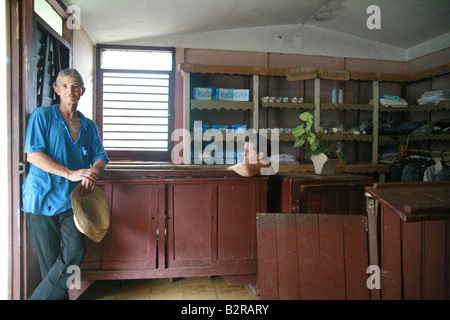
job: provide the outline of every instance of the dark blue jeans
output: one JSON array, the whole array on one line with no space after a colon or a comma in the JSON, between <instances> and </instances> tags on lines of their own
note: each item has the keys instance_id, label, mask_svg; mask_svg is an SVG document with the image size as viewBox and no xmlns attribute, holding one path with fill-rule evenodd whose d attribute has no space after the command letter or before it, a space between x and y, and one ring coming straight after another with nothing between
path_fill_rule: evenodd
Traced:
<instances>
[{"instance_id":1,"label":"dark blue jeans","mask_svg":"<svg viewBox=\"0 0 450 320\"><path fill-rule=\"evenodd\" d=\"M30 300L61 300L68 299L68 289L67 280L74 275L73 271L68 273L66 269L70 266L80 266L86 251L84 235L77 230L73 217L73 211L69 210L54 216L49 216L26 213L27 226L36 245L42 280L29 299Z\"/></svg>"}]
</instances>

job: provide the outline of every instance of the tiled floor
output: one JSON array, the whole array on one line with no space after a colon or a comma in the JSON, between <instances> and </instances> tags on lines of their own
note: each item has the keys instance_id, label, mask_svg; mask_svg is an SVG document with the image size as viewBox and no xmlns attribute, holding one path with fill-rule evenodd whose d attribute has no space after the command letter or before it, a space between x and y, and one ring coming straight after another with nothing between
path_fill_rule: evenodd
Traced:
<instances>
[{"instance_id":1,"label":"tiled floor","mask_svg":"<svg viewBox=\"0 0 450 320\"><path fill-rule=\"evenodd\" d=\"M97 281L88 288L79 299L82 300L259 300L259 297L254 295L250 289L244 285L230 285L220 277L199 277L197 278L186 278L173 280L167 279L124 280L119 280Z\"/></svg>"}]
</instances>

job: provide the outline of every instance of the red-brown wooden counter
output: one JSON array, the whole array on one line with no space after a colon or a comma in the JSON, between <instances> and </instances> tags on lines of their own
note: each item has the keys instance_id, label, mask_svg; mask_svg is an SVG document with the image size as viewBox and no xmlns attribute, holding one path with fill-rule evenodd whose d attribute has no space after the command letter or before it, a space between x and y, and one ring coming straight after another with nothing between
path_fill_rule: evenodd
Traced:
<instances>
[{"instance_id":1,"label":"red-brown wooden counter","mask_svg":"<svg viewBox=\"0 0 450 320\"><path fill-rule=\"evenodd\" d=\"M87 239L87 252L82 265L81 278L84 287L76 292L72 290L71 297L78 296L93 280L116 279L170 278L221 275L230 283L256 283L257 264L256 225L256 212L267 212L267 177L242 178L232 171L162 170L108 170L105 178L98 183L104 190L111 209L111 226L104 239L97 244Z\"/></svg>"},{"instance_id":2,"label":"red-brown wooden counter","mask_svg":"<svg viewBox=\"0 0 450 320\"><path fill-rule=\"evenodd\" d=\"M284 212L280 213L257 214L258 282L261 300L309 300L313 299L362 300L369 300L369 290L366 285L369 258L368 251L367 222L365 206L364 188L373 184L374 179L370 177L346 174L339 174L324 176L308 173L295 172L297 173L282 173L269 177L269 200L271 212Z\"/></svg>"},{"instance_id":3,"label":"red-brown wooden counter","mask_svg":"<svg viewBox=\"0 0 450 320\"><path fill-rule=\"evenodd\" d=\"M335 214L365 214L365 208L364 187L373 185L375 178L359 175L348 174L318 175L313 173L299 172L293 172L289 173L280 173L269 178L269 212L297 213L312 213Z\"/></svg>"},{"instance_id":4,"label":"red-brown wooden counter","mask_svg":"<svg viewBox=\"0 0 450 320\"><path fill-rule=\"evenodd\" d=\"M434 300L450 299L450 182L416 182L414 183L391 183L379 184L366 188L367 196L367 208L369 227L369 237L370 261L371 265L379 267L381 272L381 289L371 289L372 299L397 300L436 299Z\"/></svg>"},{"instance_id":5,"label":"red-brown wooden counter","mask_svg":"<svg viewBox=\"0 0 450 320\"><path fill-rule=\"evenodd\" d=\"M365 215L357 214L334 214L330 215L305 213L295 214L258 214L257 219L258 255L258 283L261 300L369 300L369 291L366 285L368 261L367 232L367 220Z\"/></svg>"}]
</instances>

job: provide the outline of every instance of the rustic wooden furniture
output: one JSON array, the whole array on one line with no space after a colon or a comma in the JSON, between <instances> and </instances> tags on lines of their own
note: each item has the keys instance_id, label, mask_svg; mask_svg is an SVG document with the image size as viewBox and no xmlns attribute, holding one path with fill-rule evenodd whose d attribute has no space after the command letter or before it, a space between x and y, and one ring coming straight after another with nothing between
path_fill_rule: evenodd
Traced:
<instances>
[{"instance_id":1,"label":"rustic wooden furniture","mask_svg":"<svg viewBox=\"0 0 450 320\"><path fill-rule=\"evenodd\" d=\"M260 299L265 300L311 300L322 299L353 300L369 300L369 290L366 285L368 260L367 237L367 221L365 215L357 214L336 214L332 215L299 213L301 214L257 214L258 271L258 280Z\"/></svg>"},{"instance_id":2,"label":"rustic wooden furniture","mask_svg":"<svg viewBox=\"0 0 450 320\"><path fill-rule=\"evenodd\" d=\"M269 192L268 196L270 205L269 212L298 213L348 214L365 214L364 189L366 186L370 186L374 183L374 179L370 177L347 174L337 174L326 176L317 175L312 173L297 172L281 173L270 177L269 182Z\"/></svg>"},{"instance_id":3,"label":"rustic wooden furniture","mask_svg":"<svg viewBox=\"0 0 450 320\"><path fill-rule=\"evenodd\" d=\"M173 278L183 277L220 275L230 283L256 283L257 264L256 243L256 213L266 211L267 177L242 178L232 171L197 171L175 170L170 171L158 170L147 171L137 170L108 170L106 178L98 183L105 191L111 210L111 226L103 241L98 244L87 240L87 252L81 269L81 279L85 288L95 280L116 279Z\"/></svg>"},{"instance_id":4,"label":"rustic wooden furniture","mask_svg":"<svg viewBox=\"0 0 450 320\"><path fill-rule=\"evenodd\" d=\"M373 184L374 179L369 177L345 174L337 174L329 176L321 176L316 174L296 172L297 173L281 173L269 178L269 194L270 212L284 212L271 214L258 214L257 219L258 265L258 282L261 299L281 300L314 299L369 299L369 291L366 285L368 264L367 223L365 208L364 188Z\"/></svg>"},{"instance_id":5,"label":"rustic wooden furniture","mask_svg":"<svg viewBox=\"0 0 450 320\"><path fill-rule=\"evenodd\" d=\"M381 271L380 277L381 289L371 289L372 299L393 300L433 299L437 300L450 299L450 182L415 182L413 183L393 183L379 184L366 188L367 194L367 208L369 227L370 264L379 267Z\"/></svg>"}]
</instances>

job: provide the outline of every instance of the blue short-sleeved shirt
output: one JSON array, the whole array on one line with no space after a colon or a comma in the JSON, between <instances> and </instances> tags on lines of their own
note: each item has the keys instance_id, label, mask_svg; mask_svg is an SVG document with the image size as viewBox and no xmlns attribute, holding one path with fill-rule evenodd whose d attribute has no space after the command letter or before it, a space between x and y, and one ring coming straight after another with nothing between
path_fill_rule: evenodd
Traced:
<instances>
[{"instance_id":1,"label":"blue short-sleeved shirt","mask_svg":"<svg viewBox=\"0 0 450 320\"><path fill-rule=\"evenodd\" d=\"M25 145L25 153L44 152L56 162L72 170L87 169L99 159L110 162L99 136L99 131L95 123L91 120L86 118L79 112L81 120L79 137L77 141L73 142L63 117L56 104L51 107L41 107L36 109L29 118L27 127ZM23 196L23 204L22 211L30 213L52 216L71 209L71 193L80 182L73 182L65 178L46 172L31 164L22 188Z\"/></svg>"}]
</instances>

